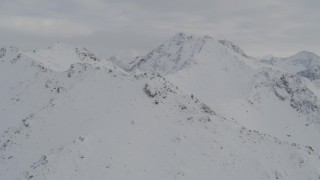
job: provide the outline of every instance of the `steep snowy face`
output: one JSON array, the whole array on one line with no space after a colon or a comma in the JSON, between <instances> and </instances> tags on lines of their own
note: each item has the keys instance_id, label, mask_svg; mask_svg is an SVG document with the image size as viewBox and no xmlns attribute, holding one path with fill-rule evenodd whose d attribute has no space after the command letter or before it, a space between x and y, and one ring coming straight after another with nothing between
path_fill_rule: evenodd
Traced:
<instances>
[{"instance_id":1,"label":"steep snowy face","mask_svg":"<svg viewBox=\"0 0 320 180\"><path fill-rule=\"evenodd\" d=\"M280 77L280 78L276 80L273 86L274 92L277 97L281 100L283 101L287 100L290 102L290 106L300 113L305 114L316 113L319 118L320 116L320 110L319 106L320 104L318 99L316 95L309 89L303 84L301 78L299 78L299 76L285 74ZM319 119L312 119L319 122L316 123L320 124L320 123ZM312 121L311 118L310 121Z\"/></svg>"},{"instance_id":2,"label":"steep snowy face","mask_svg":"<svg viewBox=\"0 0 320 180\"><path fill-rule=\"evenodd\" d=\"M57 43L47 49L29 52L27 52L21 53L41 63L48 68L55 71L63 71L67 70L70 66L71 64L84 62L92 64L98 64L101 62L100 58L96 57L95 55L85 48L81 48L75 47L74 46L62 43Z\"/></svg>"},{"instance_id":3,"label":"steep snowy face","mask_svg":"<svg viewBox=\"0 0 320 180\"><path fill-rule=\"evenodd\" d=\"M138 61L130 70L138 69L142 71L149 71L156 72L162 74L166 74L173 73L188 66L194 62L194 58L195 54L199 53L206 42L212 40L212 38L207 36L199 38L193 36L189 36L183 33L179 33L173 37Z\"/></svg>"},{"instance_id":4,"label":"steep snowy face","mask_svg":"<svg viewBox=\"0 0 320 180\"><path fill-rule=\"evenodd\" d=\"M235 111L230 111L230 115L237 118L244 126L262 131L288 141L293 142L300 143L311 146L318 151L320 150L320 146L318 142L318 138L320 135L320 99L319 101L320 91L310 81L298 75L288 73L280 71L276 71L266 68L255 74L252 91L248 98L243 100L239 106L235 103L226 107L239 110Z\"/></svg>"},{"instance_id":5,"label":"steep snowy face","mask_svg":"<svg viewBox=\"0 0 320 180\"><path fill-rule=\"evenodd\" d=\"M299 71L297 74L303 77L307 78L312 81L319 80L320 78L320 66L318 65L314 65L316 66L313 66L305 70Z\"/></svg>"},{"instance_id":6,"label":"steep snowy face","mask_svg":"<svg viewBox=\"0 0 320 180\"><path fill-rule=\"evenodd\" d=\"M204 100L211 105L220 103L232 99L242 98L246 96L250 89L252 77L258 65L238 52L228 46L217 40L211 39L203 45L200 52L196 53L193 57L193 64L188 67L167 75L166 76L168 79L176 84L187 92L197 94L200 99Z\"/></svg>"}]
</instances>

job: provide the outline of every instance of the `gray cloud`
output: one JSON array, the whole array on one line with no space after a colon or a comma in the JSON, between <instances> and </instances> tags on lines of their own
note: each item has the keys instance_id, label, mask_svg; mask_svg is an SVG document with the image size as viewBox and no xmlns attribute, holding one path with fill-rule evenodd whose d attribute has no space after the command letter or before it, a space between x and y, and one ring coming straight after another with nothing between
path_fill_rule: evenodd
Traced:
<instances>
[{"instance_id":1,"label":"gray cloud","mask_svg":"<svg viewBox=\"0 0 320 180\"><path fill-rule=\"evenodd\" d=\"M57 0L53 1L45 0L2 0L0 8L0 45L14 44L25 49L36 49L48 46L54 42L60 41L88 47L99 54L105 56L136 53L144 53L156 47L171 36L180 31L200 35L209 35L221 39L228 39L240 45L248 54L258 56L270 53L281 56L288 56L300 50L309 50L320 54L320 37L318 33L320 29L320 13L317 8L320 7L320 0L271 0L267 1L263 0L166 0L159 1L151 0Z\"/></svg>"}]
</instances>

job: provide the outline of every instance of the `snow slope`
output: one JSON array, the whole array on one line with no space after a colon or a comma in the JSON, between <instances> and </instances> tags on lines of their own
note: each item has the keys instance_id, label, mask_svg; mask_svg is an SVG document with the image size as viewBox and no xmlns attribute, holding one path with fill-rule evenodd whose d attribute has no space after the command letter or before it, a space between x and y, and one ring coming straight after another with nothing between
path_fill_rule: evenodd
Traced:
<instances>
[{"instance_id":1,"label":"snow slope","mask_svg":"<svg viewBox=\"0 0 320 180\"><path fill-rule=\"evenodd\" d=\"M182 74L176 78L171 74L164 77L156 73L144 72L137 74L128 74L115 66L82 61L80 57L55 66L42 58L47 56L32 56L15 48L5 48L0 58L0 85L1 89L0 114L1 126L0 149L0 179L7 179L114 179L251 179L318 179L320 175L319 153L312 147L301 143L286 141L259 131L249 129L237 123L236 119L227 117L220 112L215 104L207 104L208 100L202 92L191 94L186 82L179 83L174 80L185 80L182 75L190 73L196 68L198 73L204 67L217 65L213 71L219 77L223 71L227 81L239 77L236 81L243 80L237 84L230 84L230 88L240 88L229 91L234 99L242 99L252 92L246 92L248 81L241 78L251 77L243 72L254 73L253 67L258 68L258 64L220 43L209 42L200 52L211 53L221 57L220 61L205 54L194 54L194 59L186 60L191 63L199 58L188 70L179 68ZM208 83L204 88L215 85L205 78L212 78L199 73L196 77ZM219 95L227 95L222 88L215 86L221 91ZM169 70L162 73L173 72L178 65ZM232 57L226 59L224 55L232 53ZM213 47L218 49L212 53ZM234 72L231 76L226 72Z\"/></svg>"}]
</instances>

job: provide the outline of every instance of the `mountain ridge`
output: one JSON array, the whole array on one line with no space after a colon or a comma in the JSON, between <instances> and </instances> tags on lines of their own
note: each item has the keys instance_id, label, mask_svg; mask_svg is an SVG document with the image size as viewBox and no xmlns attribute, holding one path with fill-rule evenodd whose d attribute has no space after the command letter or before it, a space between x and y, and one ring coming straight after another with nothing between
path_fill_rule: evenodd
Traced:
<instances>
[{"instance_id":1,"label":"mountain ridge","mask_svg":"<svg viewBox=\"0 0 320 180\"><path fill-rule=\"evenodd\" d=\"M312 116L319 117L311 107L317 107L320 91L313 82L296 74L281 71L252 58L244 53L241 48L230 42L223 43L208 37L197 38L180 33L144 57L151 57L141 62L141 67L136 67L130 71L123 70L111 59L98 58L85 49L65 48L65 45L47 51L24 52L17 50L0 50L0 106L0 118L2 122L0 129L0 177L7 179L75 179L210 179L214 178L221 179L317 179L320 175L319 169L320 165L319 157L320 149L318 145L319 129L312 120ZM50 56L52 61L59 60L60 66L52 68L53 64L46 61ZM167 61L172 60L171 64L158 65Z\"/></svg>"}]
</instances>

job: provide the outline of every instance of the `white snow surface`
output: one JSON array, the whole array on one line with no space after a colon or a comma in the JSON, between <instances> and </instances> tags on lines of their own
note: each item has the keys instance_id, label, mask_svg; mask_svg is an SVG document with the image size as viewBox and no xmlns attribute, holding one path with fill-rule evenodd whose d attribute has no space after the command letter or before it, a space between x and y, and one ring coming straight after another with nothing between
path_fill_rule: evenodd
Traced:
<instances>
[{"instance_id":1,"label":"white snow surface","mask_svg":"<svg viewBox=\"0 0 320 180\"><path fill-rule=\"evenodd\" d=\"M184 179L221 179L225 180L238 179L283 179L298 180L319 179L320 175L319 136L319 124L318 104L319 90L315 83L298 75L283 71L249 57L237 46L228 41L222 42L206 36L198 38L180 33L144 57L134 65L124 70L104 59L97 57L84 48L75 48L69 45L58 44L46 50L40 50L33 52L23 52L14 47L0 48L0 180L23 179L49 180L58 179L78 180L97 179L140 179Z\"/></svg>"}]
</instances>

